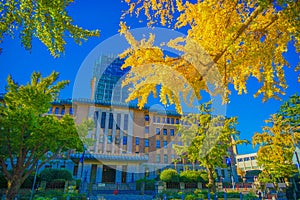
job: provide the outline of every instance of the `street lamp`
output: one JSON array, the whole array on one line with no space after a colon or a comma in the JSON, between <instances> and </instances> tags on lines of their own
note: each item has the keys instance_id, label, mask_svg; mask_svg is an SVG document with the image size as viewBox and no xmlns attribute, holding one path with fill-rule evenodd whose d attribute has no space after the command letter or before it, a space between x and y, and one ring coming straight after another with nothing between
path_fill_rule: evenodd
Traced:
<instances>
[{"instance_id":1,"label":"street lamp","mask_svg":"<svg viewBox=\"0 0 300 200\"><path fill-rule=\"evenodd\" d=\"M35 176L34 174L34 179L31 192L30 199L31 200L33 199L34 192L36 180L37 175L38 171L38 161L37 161L36 165Z\"/></svg>"},{"instance_id":2,"label":"street lamp","mask_svg":"<svg viewBox=\"0 0 300 200\"><path fill-rule=\"evenodd\" d=\"M84 160L86 148L86 145L84 145L83 153L80 158L80 163L82 163L81 170L80 178L81 180L81 186L80 190L82 194L83 193L85 188L84 187L83 173L84 167Z\"/></svg>"},{"instance_id":3,"label":"street lamp","mask_svg":"<svg viewBox=\"0 0 300 200\"><path fill-rule=\"evenodd\" d=\"M231 163L231 158L227 157L226 158L226 163L227 167L230 167L231 174L232 188L233 189L235 188L234 184L235 185L233 174L233 171Z\"/></svg>"}]
</instances>

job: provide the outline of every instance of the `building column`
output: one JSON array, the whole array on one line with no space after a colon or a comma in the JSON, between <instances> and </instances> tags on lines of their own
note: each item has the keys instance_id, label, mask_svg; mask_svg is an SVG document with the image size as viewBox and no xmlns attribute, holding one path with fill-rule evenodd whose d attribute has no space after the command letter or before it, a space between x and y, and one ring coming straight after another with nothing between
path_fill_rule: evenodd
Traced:
<instances>
[{"instance_id":1,"label":"building column","mask_svg":"<svg viewBox=\"0 0 300 200\"><path fill-rule=\"evenodd\" d=\"M79 179L84 180L82 181L90 182L91 172L92 164L90 164L84 163L82 174L81 176L82 163L81 166L80 168L79 166L79 170L80 170L78 174L79 175Z\"/></svg>"},{"instance_id":2,"label":"building column","mask_svg":"<svg viewBox=\"0 0 300 200\"><path fill-rule=\"evenodd\" d=\"M102 177L103 169L103 165L97 165L97 170L96 179L96 183L102 183Z\"/></svg>"},{"instance_id":3,"label":"building column","mask_svg":"<svg viewBox=\"0 0 300 200\"><path fill-rule=\"evenodd\" d=\"M121 183L122 181L122 166L120 165L119 164L116 168L116 176L115 181L116 185L117 183Z\"/></svg>"}]
</instances>

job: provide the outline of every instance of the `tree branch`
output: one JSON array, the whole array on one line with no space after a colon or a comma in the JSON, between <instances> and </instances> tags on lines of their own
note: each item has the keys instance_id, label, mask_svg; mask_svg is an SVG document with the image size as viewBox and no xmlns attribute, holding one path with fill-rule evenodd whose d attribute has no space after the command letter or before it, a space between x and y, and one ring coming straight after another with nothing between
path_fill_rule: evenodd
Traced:
<instances>
[{"instance_id":1,"label":"tree branch","mask_svg":"<svg viewBox=\"0 0 300 200\"><path fill-rule=\"evenodd\" d=\"M5 163L5 161L3 157L0 157L0 164L2 168L2 170L4 174L8 180L11 179L11 174L8 172L7 167Z\"/></svg>"},{"instance_id":2,"label":"tree branch","mask_svg":"<svg viewBox=\"0 0 300 200\"><path fill-rule=\"evenodd\" d=\"M220 53L213 59L216 64L219 60L232 44L237 40L250 24L258 15L261 12L262 8L261 6L258 6L251 14L249 18L248 17L239 29L233 38L231 43L225 47L221 53Z\"/></svg>"}]
</instances>

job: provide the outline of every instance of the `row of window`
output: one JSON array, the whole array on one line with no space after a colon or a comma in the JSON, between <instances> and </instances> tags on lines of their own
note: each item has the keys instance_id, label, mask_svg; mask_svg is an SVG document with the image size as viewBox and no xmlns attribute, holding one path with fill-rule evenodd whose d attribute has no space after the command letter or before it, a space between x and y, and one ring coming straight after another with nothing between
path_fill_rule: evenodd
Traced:
<instances>
[{"instance_id":1,"label":"row of window","mask_svg":"<svg viewBox=\"0 0 300 200\"><path fill-rule=\"evenodd\" d=\"M252 160L255 160L257 158L254 156L250 156L252 157L238 158L237 161L240 162Z\"/></svg>"},{"instance_id":2,"label":"row of window","mask_svg":"<svg viewBox=\"0 0 300 200\"><path fill-rule=\"evenodd\" d=\"M107 138L107 143L109 144L113 143L113 140L112 135L108 135ZM144 139L144 145L145 147L149 147L149 139ZM160 140L156 140L156 148L161 148L161 142ZM115 138L115 144L120 144L120 138L121 137L117 136ZM127 136L123 136L123 145L127 145ZM140 144L140 139L141 138L137 137L135 139L135 144L138 145ZM167 148L168 142L166 141L162 141L163 147L166 148ZM102 143L103 141L103 135L101 135L100 138L99 143ZM175 141L171 141L170 144L170 146L172 149L174 142ZM178 142L178 145L182 145L182 142Z\"/></svg>"},{"instance_id":3,"label":"row of window","mask_svg":"<svg viewBox=\"0 0 300 200\"><path fill-rule=\"evenodd\" d=\"M175 132L175 130L174 129L170 129L170 136L174 136ZM160 128L156 128L156 135L160 135L161 128L160 130ZM168 129L163 129L163 135L167 135L168 133Z\"/></svg>"},{"instance_id":4,"label":"row of window","mask_svg":"<svg viewBox=\"0 0 300 200\"><path fill-rule=\"evenodd\" d=\"M105 128L106 122L107 113L106 112L102 112L101 115L100 127L103 128ZM113 113L109 113L108 116L109 117L108 124L108 129L113 129L114 119ZM117 113L116 121L115 125L117 130L120 130L121 118L121 114L119 113ZM124 125L123 130L128 130L128 114L124 114ZM99 116L99 111L96 111L94 114L94 121L97 121Z\"/></svg>"},{"instance_id":5,"label":"row of window","mask_svg":"<svg viewBox=\"0 0 300 200\"><path fill-rule=\"evenodd\" d=\"M156 163L161 163L161 155L160 154L156 154L156 158L155 159ZM166 154L163 155L163 160L164 164L168 164L168 155ZM172 162L175 158L175 156L173 153L171 156L171 160Z\"/></svg>"},{"instance_id":6,"label":"row of window","mask_svg":"<svg viewBox=\"0 0 300 200\"><path fill-rule=\"evenodd\" d=\"M59 115L58 114L64 115L65 113L65 108L62 108L61 111L59 107L55 107L54 111L54 115L55 114ZM70 107L69 112L68 114L73 115L73 109L74 108ZM51 106L50 109L49 108L48 114L52 114L53 113L53 109Z\"/></svg>"}]
</instances>

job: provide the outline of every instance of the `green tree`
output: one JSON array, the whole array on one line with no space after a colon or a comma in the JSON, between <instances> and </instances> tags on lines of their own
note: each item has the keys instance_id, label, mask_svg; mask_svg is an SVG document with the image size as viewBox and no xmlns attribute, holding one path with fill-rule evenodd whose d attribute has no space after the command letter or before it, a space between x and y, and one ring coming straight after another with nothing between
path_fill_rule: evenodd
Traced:
<instances>
[{"instance_id":1,"label":"green tree","mask_svg":"<svg viewBox=\"0 0 300 200\"><path fill-rule=\"evenodd\" d=\"M196 161L207 170L208 176L208 186L211 191L215 192L215 177L216 179L215 171L216 167L226 167L224 160L226 157L230 156L228 150L238 144L244 143L248 141L238 139L239 132L236 130L237 118L226 118L223 116L213 116L212 113L211 102L200 105L199 109L199 113L195 114L190 114L182 118L183 122L186 122L190 125L179 125L177 131L178 135L180 132L180 137L184 145L174 145L174 148L179 155L184 152L186 153L189 161L194 162Z\"/></svg>"},{"instance_id":2,"label":"green tree","mask_svg":"<svg viewBox=\"0 0 300 200\"><path fill-rule=\"evenodd\" d=\"M174 169L166 169L162 171L160 175L160 180L166 182L179 182L179 176L178 172Z\"/></svg>"},{"instance_id":3,"label":"green tree","mask_svg":"<svg viewBox=\"0 0 300 200\"><path fill-rule=\"evenodd\" d=\"M68 15L67 8L69 4L73 2L73 0L24 0L20 1L16 0L5 0L0 2L0 11L1 15L0 24L0 42L2 42L6 34L14 37L15 34L19 33L22 45L29 51L32 47L32 41L33 37L38 38L49 50L52 56L57 57L64 52L64 48L66 43L66 38L73 38L77 44L81 44L82 40L87 40L88 37L95 36L99 36L99 31L97 30L90 31L73 24L73 19Z\"/></svg>"},{"instance_id":4,"label":"green tree","mask_svg":"<svg viewBox=\"0 0 300 200\"><path fill-rule=\"evenodd\" d=\"M59 76L58 72L54 72L47 77L43 78L40 73L34 72L31 77L31 81L25 85L19 85L9 76L7 82L7 92L4 97L4 101L0 106L0 165L4 175L8 182L6 196L7 199L13 199L18 192L20 187L24 181L34 170L39 168L44 164L55 158L57 154L70 149L75 149L82 150L82 143L78 137L75 124L73 118L69 115L65 115L60 119L53 115L46 114L50 107L52 102L62 88L68 84L68 81L64 81L56 82ZM6 162L9 162L12 167L12 171L8 170Z\"/></svg>"},{"instance_id":5,"label":"green tree","mask_svg":"<svg viewBox=\"0 0 300 200\"><path fill-rule=\"evenodd\" d=\"M291 132L292 127L287 123L288 119L283 119L283 117L279 115L273 114L269 120L266 120L266 123L270 123L269 126L265 126L262 133L255 133L252 139L253 145L259 145L259 149L257 155L258 165L263 167L263 171L259 176L261 182L274 182L274 183L293 176L297 171L295 166L292 161L293 156L295 149L292 131ZM294 133L298 136L296 137L299 138L298 133Z\"/></svg>"},{"instance_id":6,"label":"green tree","mask_svg":"<svg viewBox=\"0 0 300 200\"><path fill-rule=\"evenodd\" d=\"M278 113L276 114L283 117L282 118L286 120L284 122L291 127L291 131L298 134L294 134L295 138L295 144L298 144L297 140L298 141L300 141L300 117L300 97L298 94L294 94L285 102L281 105Z\"/></svg>"}]
</instances>

